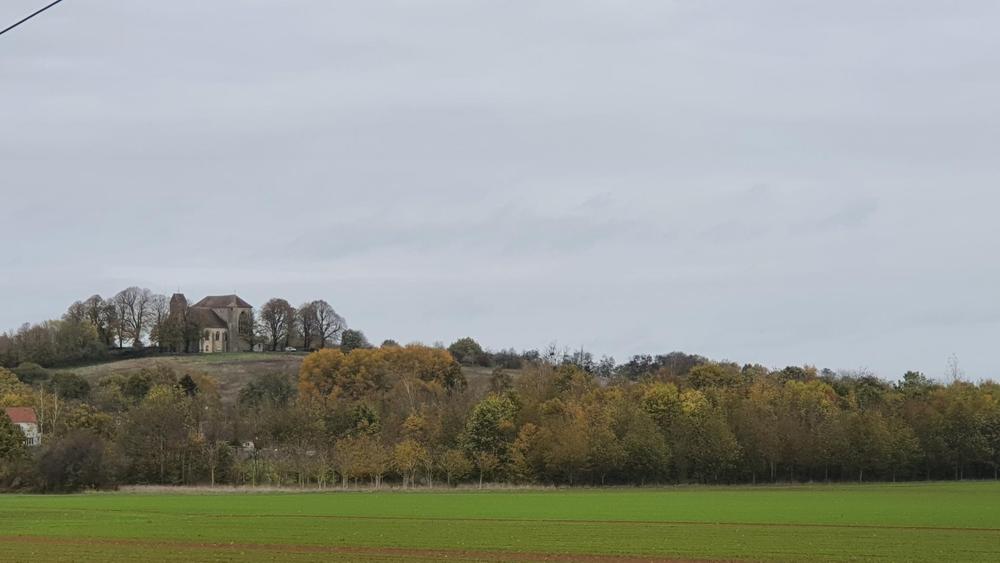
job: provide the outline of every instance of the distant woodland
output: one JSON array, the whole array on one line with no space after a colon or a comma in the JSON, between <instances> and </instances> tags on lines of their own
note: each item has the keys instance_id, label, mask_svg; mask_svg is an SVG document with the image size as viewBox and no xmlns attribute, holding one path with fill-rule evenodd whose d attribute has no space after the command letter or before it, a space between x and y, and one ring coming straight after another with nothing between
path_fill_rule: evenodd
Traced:
<instances>
[{"instance_id":1,"label":"distant woodland","mask_svg":"<svg viewBox=\"0 0 1000 563\"><path fill-rule=\"evenodd\" d=\"M105 358L116 348L149 337L135 326L110 329L74 304L63 319L32 326L5 337L0 352L0 406L33 406L45 432L41 447L26 447L16 427L0 414L0 486L8 490L64 491L132 484L272 485L311 487L415 487L494 483L561 485L646 485L680 483L749 483L997 478L1000 467L1000 385L965 381L956 363L946 384L912 371L893 383L867 373L836 373L807 366L778 369L718 361L682 353L634 357L623 363L594 359L585 352L486 350L469 337L447 346L370 344L360 331L344 329L335 340L305 357L297 377L263 373L246 384L235 401L223 401L211 376L157 366L89 381L60 366Z\"/></svg>"}]
</instances>

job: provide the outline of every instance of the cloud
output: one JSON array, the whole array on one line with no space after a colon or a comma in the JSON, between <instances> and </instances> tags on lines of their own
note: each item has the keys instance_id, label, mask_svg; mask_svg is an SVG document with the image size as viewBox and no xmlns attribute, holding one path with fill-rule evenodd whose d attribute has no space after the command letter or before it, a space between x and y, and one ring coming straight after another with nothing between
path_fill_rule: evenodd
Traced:
<instances>
[{"instance_id":1,"label":"cloud","mask_svg":"<svg viewBox=\"0 0 1000 563\"><path fill-rule=\"evenodd\" d=\"M877 213L879 209L878 201L872 198L863 198L844 205L832 213L824 216L814 223L813 228L821 231L843 229L855 229L867 225Z\"/></svg>"},{"instance_id":2,"label":"cloud","mask_svg":"<svg viewBox=\"0 0 1000 563\"><path fill-rule=\"evenodd\" d=\"M888 376L913 368L934 371L955 350L971 373L992 374L999 368L984 332L1000 271L988 258L1000 249L992 211L997 205L994 131L1000 126L994 100L1000 81L1000 38L988 26L1000 13L990 2L944 8L935 2L790 4L771 1L742 5L641 0L624 9L604 0L526 4L451 1L367 3L224 1L143 4L105 2L65 4L3 39L1 119L10 134L0 136L0 225L7 236L0 276L0 328L58 315L75 299L136 284L194 295L238 291L256 304L278 294L295 302L323 296L375 339L436 341L472 334L490 346L541 347L554 340L618 356L675 349L774 365L809 362L835 368L868 365ZM19 0L0 5L0 19L12 20L34 6Z\"/></svg>"}]
</instances>

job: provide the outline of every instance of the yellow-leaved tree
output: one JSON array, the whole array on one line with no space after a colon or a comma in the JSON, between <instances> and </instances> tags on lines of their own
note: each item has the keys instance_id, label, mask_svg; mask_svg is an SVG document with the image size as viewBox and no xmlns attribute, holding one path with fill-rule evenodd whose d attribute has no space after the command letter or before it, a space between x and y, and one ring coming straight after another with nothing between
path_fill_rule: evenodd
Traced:
<instances>
[{"instance_id":1,"label":"yellow-leaved tree","mask_svg":"<svg viewBox=\"0 0 1000 563\"><path fill-rule=\"evenodd\" d=\"M345 399L354 401L366 399L390 389L399 381L409 379L438 386L445 390L463 388L466 382L459 365L447 351L419 345L412 345L404 347L388 347L373 349L355 349L346 354L338 349L324 349L313 353L305 358L299 372L299 392L302 397L327 401Z\"/></svg>"},{"instance_id":2,"label":"yellow-leaved tree","mask_svg":"<svg viewBox=\"0 0 1000 563\"><path fill-rule=\"evenodd\" d=\"M28 406L33 405L33 395L30 386L21 383L14 373L4 368L0 367L0 407Z\"/></svg>"}]
</instances>

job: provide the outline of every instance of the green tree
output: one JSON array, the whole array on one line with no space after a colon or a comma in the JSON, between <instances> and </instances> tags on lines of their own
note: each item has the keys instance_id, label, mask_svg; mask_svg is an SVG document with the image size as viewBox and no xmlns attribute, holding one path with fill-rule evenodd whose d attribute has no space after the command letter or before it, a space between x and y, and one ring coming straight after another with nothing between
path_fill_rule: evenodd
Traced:
<instances>
[{"instance_id":1,"label":"green tree","mask_svg":"<svg viewBox=\"0 0 1000 563\"><path fill-rule=\"evenodd\" d=\"M933 381L926 377L923 373L915 371L907 371L904 375L902 381L895 387L907 397L924 397L936 386Z\"/></svg>"},{"instance_id":2,"label":"green tree","mask_svg":"<svg viewBox=\"0 0 1000 563\"><path fill-rule=\"evenodd\" d=\"M465 365L476 365L489 366L490 360L489 355L485 353L481 346L472 337L465 337L456 341L449 346L448 350L457 361Z\"/></svg>"},{"instance_id":3,"label":"green tree","mask_svg":"<svg viewBox=\"0 0 1000 563\"><path fill-rule=\"evenodd\" d=\"M846 433L849 439L849 448L844 461L856 472L859 482L863 481L866 472L877 472L885 470L891 462L891 437L888 426L883 416L877 411L856 411L844 413Z\"/></svg>"},{"instance_id":4,"label":"green tree","mask_svg":"<svg viewBox=\"0 0 1000 563\"><path fill-rule=\"evenodd\" d=\"M130 411L124 429L121 442L124 453L130 461L128 471L133 479L164 484L177 484L187 482L186 461L188 455L192 455L193 446L191 440L193 427L190 409L190 399L176 386L159 385L152 388L140 404Z\"/></svg>"},{"instance_id":5,"label":"green tree","mask_svg":"<svg viewBox=\"0 0 1000 563\"><path fill-rule=\"evenodd\" d=\"M586 418L588 449L587 467L595 474L602 485L606 483L608 476L621 471L625 462L628 453L621 435L625 430L622 426L622 418L623 400L616 397L606 397L598 395L595 400L586 406Z\"/></svg>"},{"instance_id":6,"label":"green tree","mask_svg":"<svg viewBox=\"0 0 1000 563\"><path fill-rule=\"evenodd\" d=\"M671 454L665 438L650 415L637 408L624 407L616 415L615 426L624 455L621 469L623 477L631 482L643 484L651 481L658 482L666 476Z\"/></svg>"},{"instance_id":7,"label":"green tree","mask_svg":"<svg viewBox=\"0 0 1000 563\"><path fill-rule=\"evenodd\" d=\"M25 437L20 428L13 424L8 416L0 409L0 461L9 462L24 458L27 453L25 442Z\"/></svg>"},{"instance_id":8,"label":"green tree","mask_svg":"<svg viewBox=\"0 0 1000 563\"><path fill-rule=\"evenodd\" d=\"M197 384L190 374L186 374L178 381L178 385L183 392L189 397L195 397L199 392L199 388Z\"/></svg>"},{"instance_id":9,"label":"green tree","mask_svg":"<svg viewBox=\"0 0 1000 563\"><path fill-rule=\"evenodd\" d=\"M574 404L564 408L558 418L552 419L542 434L543 446L543 455L546 471L552 478L562 480L572 485L576 482L578 475L587 470L591 454L589 436L590 432L584 412L578 405Z\"/></svg>"},{"instance_id":10,"label":"green tree","mask_svg":"<svg viewBox=\"0 0 1000 563\"><path fill-rule=\"evenodd\" d=\"M513 439L516 431L515 424L515 419L517 412L517 405L507 396L491 394L474 406L467 420L464 432L464 441L466 448L474 454L485 452L494 455L501 461L507 457L509 444Z\"/></svg>"},{"instance_id":11,"label":"green tree","mask_svg":"<svg viewBox=\"0 0 1000 563\"><path fill-rule=\"evenodd\" d=\"M648 413L664 432L668 432L674 422L681 414L681 406L679 390L675 385L667 383L653 383L645 387L640 400L643 410Z\"/></svg>"},{"instance_id":12,"label":"green tree","mask_svg":"<svg viewBox=\"0 0 1000 563\"><path fill-rule=\"evenodd\" d=\"M683 391L680 397L681 413L669 430L670 442L674 449L674 460L680 480L694 479L703 482L717 482L734 466L740 455L739 445L718 407L712 404L702 391L692 389Z\"/></svg>"},{"instance_id":13,"label":"green tree","mask_svg":"<svg viewBox=\"0 0 1000 563\"><path fill-rule=\"evenodd\" d=\"M887 429L889 433L888 442L888 461L892 481L896 482L897 472L908 470L919 461L921 453L920 443L912 428L903 421L897 418L892 418L887 421Z\"/></svg>"},{"instance_id":14,"label":"green tree","mask_svg":"<svg viewBox=\"0 0 1000 563\"><path fill-rule=\"evenodd\" d=\"M49 492L74 492L86 489L98 489L114 486L116 479L116 469L109 453L109 447L99 435L85 430L76 429L44 445L38 462L41 490Z\"/></svg>"},{"instance_id":15,"label":"green tree","mask_svg":"<svg viewBox=\"0 0 1000 563\"><path fill-rule=\"evenodd\" d=\"M84 403L68 408L59 419L60 423L56 432L61 435L78 430L88 431L102 438L107 441L111 440L115 433L115 421L113 417L89 404Z\"/></svg>"},{"instance_id":16,"label":"green tree","mask_svg":"<svg viewBox=\"0 0 1000 563\"><path fill-rule=\"evenodd\" d=\"M989 465L992 467L994 480L1000 479L1000 404L995 403L983 419L982 431L987 445L987 456Z\"/></svg>"},{"instance_id":17,"label":"green tree","mask_svg":"<svg viewBox=\"0 0 1000 563\"><path fill-rule=\"evenodd\" d=\"M363 332L359 330L347 329L342 331L340 349L346 354L357 349L361 349L372 348Z\"/></svg>"},{"instance_id":18,"label":"green tree","mask_svg":"<svg viewBox=\"0 0 1000 563\"><path fill-rule=\"evenodd\" d=\"M51 381L53 390L61 399L68 400L84 400L90 395L90 385L85 379L78 375L66 372L53 374Z\"/></svg>"},{"instance_id":19,"label":"green tree","mask_svg":"<svg viewBox=\"0 0 1000 563\"><path fill-rule=\"evenodd\" d=\"M26 384L31 385L48 381L50 377L50 373L39 364L31 362L23 362L12 371L17 375L19 380Z\"/></svg>"},{"instance_id":20,"label":"green tree","mask_svg":"<svg viewBox=\"0 0 1000 563\"><path fill-rule=\"evenodd\" d=\"M33 405L34 397L31 387L22 383L14 373L4 368L0 367L0 407L10 407Z\"/></svg>"},{"instance_id":21,"label":"green tree","mask_svg":"<svg viewBox=\"0 0 1000 563\"><path fill-rule=\"evenodd\" d=\"M289 404L296 394L296 390L288 376L277 373L268 373L255 376L238 394L239 404L246 407L254 408L265 405L283 407Z\"/></svg>"},{"instance_id":22,"label":"green tree","mask_svg":"<svg viewBox=\"0 0 1000 563\"><path fill-rule=\"evenodd\" d=\"M688 382L693 388L700 389L715 387L737 386L742 383L743 378L739 367L734 364L728 364L711 363L694 366L688 373Z\"/></svg>"},{"instance_id":23,"label":"green tree","mask_svg":"<svg viewBox=\"0 0 1000 563\"><path fill-rule=\"evenodd\" d=\"M777 431L781 408L781 389L777 382L757 377L750 385L746 397L737 403L731 413L734 432L743 449L744 473L749 473L751 482L755 484L758 479L758 474L767 474L772 482L776 479L777 464L782 460L782 449L783 436Z\"/></svg>"},{"instance_id":24,"label":"green tree","mask_svg":"<svg viewBox=\"0 0 1000 563\"><path fill-rule=\"evenodd\" d=\"M448 449L441 455L440 466L445 473L447 486L451 486L454 481L460 481L470 475L474 467L464 451L457 449Z\"/></svg>"}]
</instances>

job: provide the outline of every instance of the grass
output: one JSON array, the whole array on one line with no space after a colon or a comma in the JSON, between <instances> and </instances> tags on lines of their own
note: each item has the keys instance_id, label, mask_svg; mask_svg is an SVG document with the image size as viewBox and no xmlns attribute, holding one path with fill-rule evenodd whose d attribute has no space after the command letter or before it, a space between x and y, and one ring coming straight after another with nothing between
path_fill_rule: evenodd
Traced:
<instances>
[{"instance_id":1,"label":"grass","mask_svg":"<svg viewBox=\"0 0 1000 563\"><path fill-rule=\"evenodd\" d=\"M986 561L1000 560L1000 483L978 483L843 486L678 488L650 490L328 493L200 495L180 494L94 494L67 496L0 496L0 561L108 561L134 559L147 552L150 560L166 559L227 561L316 560L371 561L394 560L531 560L558 557L562 560L625 561L629 557L668 559Z\"/></svg>"},{"instance_id":2,"label":"grass","mask_svg":"<svg viewBox=\"0 0 1000 563\"><path fill-rule=\"evenodd\" d=\"M94 386L103 378L112 375L127 375L159 365L169 366L179 373L200 373L210 376L217 381L220 395L224 401L231 402L235 400L240 390L254 378L260 375L276 373L296 377L306 353L263 352L259 353L241 353L193 354L128 359L80 367L69 370L87 379ZM492 369L465 366L463 370L471 386L487 385ZM512 374L520 373L515 370Z\"/></svg>"},{"instance_id":3,"label":"grass","mask_svg":"<svg viewBox=\"0 0 1000 563\"><path fill-rule=\"evenodd\" d=\"M296 353L226 353L224 354L194 354L174 356L166 356L121 360L74 369L73 371L86 379L93 385L105 377L111 375L126 375L158 365L165 365L171 367L178 373L201 373L213 377L218 384L220 396L227 401L233 401L241 389L257 375L276 373L292 376L297 375L300 365L306 354Z\"/></svg>"},{"instance_id":4,"label":"grass","mask_svg":"<svg viewBox=\"0 0 1000 563\"><path fill-rule=\"evenodd\" d=\"M297 368L307 354L304 353L264 352L257 353L251 352L233 353L194 354L154 356L113 361L76 368L71 371L85 377L91 377L117 373L131 372L158 364L164 364L184 368L194 368L210 366L259 364L274 363L293 365Z\"/></svg>"}]
</instances>

